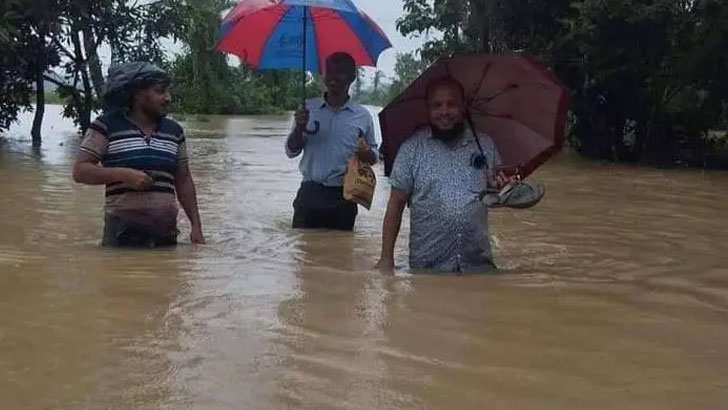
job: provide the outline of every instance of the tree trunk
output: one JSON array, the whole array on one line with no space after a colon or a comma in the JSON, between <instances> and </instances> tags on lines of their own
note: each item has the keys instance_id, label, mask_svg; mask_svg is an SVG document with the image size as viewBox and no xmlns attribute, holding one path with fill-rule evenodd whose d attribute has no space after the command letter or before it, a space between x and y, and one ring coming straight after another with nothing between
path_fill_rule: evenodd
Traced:
<instances>
[{"instance_id":1,"label":"tree trunk","mask_svg":"<svg viewBox=\"0 0 728 410\"><path fill-rule=\"evenodd\" d=\"M85 26L83 29L83 43L87 62L91 76L93 87L96 93L96 97L100 99L103 94L104 78L96 47L96 39L90 26Z\"/></svg>"},{"instance_id":2,"label":"tree trunk","mask_svg":"<svg viewBox=\"0 0 728 410\"><path fill-rule=\"evenodd\" d=\"M93 91L87 69L87 60L84 59L81 44L79 33L78 31L74 31L71 36L72 41L76 58L76 69L80 72L84 90L84 94L82 100L82 105L78 107L79 109L79 121L82 133L85 133L89 126L91 121L92 106L93 100Z\"/></svg>"},{"instance_id":3,"label":"tree trunk","mask_svg":"<svg viewBox=\"0 0 728 410\"><path fill-rule=\"evenodd\" d=\"M476 34L479 41L478 42L476 52L481 53L486 53L491 52L490 37L490 26L489 21L490 17L487 8L486 0L471 0L470 4L471 12L469 24L471 28Z\"/></svg>"},{"instance_id":4,"label":"tree trunk","mask_svg":"<svg viewBox=\"0 0 728 410\"><path fill-rule=\"evenodd\" d=\"M45 101L44 74L41 68L36 75L36 104L34 118L31 131L32 139L32 146L37 147L41 146L42 137L41 132L43 117L44 117Z\"/></svg>"},{"instance_id":5,"label":"tree trunk","mask_svg":"<svg viewBox=\"0 0 728 410\"><path fill-rule=\"evenodd\" d=\"M81 80L83 83L83 92L82 106L79 107L79 121L81 125L81 132L85 133L91 123L91 114L94 96L88 74L88 60L85 59L81 47L81 40L78 31L74 31L71 37L71 39L76 57L77 70L81 73Z\"/></svg>"}]
</instances>

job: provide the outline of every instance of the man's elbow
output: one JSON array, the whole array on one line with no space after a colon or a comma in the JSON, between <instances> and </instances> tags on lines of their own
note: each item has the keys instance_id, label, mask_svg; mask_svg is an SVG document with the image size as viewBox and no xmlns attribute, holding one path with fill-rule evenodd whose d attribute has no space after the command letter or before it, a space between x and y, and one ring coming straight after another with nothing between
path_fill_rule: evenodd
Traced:
<instances>
[{"instance_id":1,"label":"man's elbow","mask_svg":"<svg viewBox=\"0 0 728 410\"><path fill-rule=\"evenodd\" d=\"M75 183L83 183L85 182L84 173L83 167L81 163L75 163L72 170L72 177Z\"/></svg>"},{"instance_id":2,"label":"man's elbow","mask_svg":"<svg viewBox=\"0 0 728 410\"><path fill-rule=\"evenodd\" d=\"M288 142L287 141L285 148L286 156L290 159L296 158L297 156L301 154L302 150L301 149L295 150L293 150Z\"/></svg>"},{"instance_id":3,"label":"man's elbow","mask_svg":"<svg viewBox=\"0 0 728 410\"><path fill-rule=\"evenodd\" d=\"M175 188L178 193L186 194L187 193L195 193L195 186L194 181L192 177L192 173L187 172L176 175L175 180Z\"/></svg>"},{"instance_id":4,"label":"man's elbow","mask_svg":"<svg viewBox=\"0 0 728 410\"><path fill-rule=\"evenodd\" d=\"M286 150L286 154L287 158L291 159L296 158L299 154L299 152L293 152L287 149Z\"/></svg>"}]
</instances>

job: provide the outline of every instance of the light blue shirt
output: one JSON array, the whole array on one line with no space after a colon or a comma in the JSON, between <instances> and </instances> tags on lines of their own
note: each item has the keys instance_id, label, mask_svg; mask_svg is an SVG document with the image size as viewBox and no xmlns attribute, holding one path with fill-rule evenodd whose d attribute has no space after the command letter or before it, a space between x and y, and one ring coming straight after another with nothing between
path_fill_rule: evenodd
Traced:
<instances>
[{"instance_id":1,"label":"light blue shirt","mask_svg":"<svg viewBox=\"0 0 728 410\"><path fill-rule=\"evenodd\" d=\"M451 146L433 138L430 128L424 128L406 140L401 146L396 157L390 179L392 187L408 194L410 203L410 267L415 268L426 268L449 272L486 271L493 267L493 262L488 233L487 208L477 197L477 193L487 187L487 174L500 164L500 159L492 139L483 133L478 135L486 158L487 168L477 169L470 164L473 155L479 153L472 131L466 128L464 137Z\"/></svg>"},{"instance_id":2,"label":"light blue shirt","mask_svg":"<svg viewBox=\"0 0 728 410\"><path fill-rule=\"evenodd\" d=\"M358 138L360 134L364 136L372 152L376 154L377 146L373 121L370 112L364 107L356 103L349 101L341 108L335 109L328 105L322 97L307 100L306 105L310 113L307 129L313 131L317 122L319 129L314 133L304 133L304 146L302 150L296 151L291 151L286 138L285 148L287 156L292 159L303 153L299 166L304 182L315 182L327 186L341 186L349 158L357 152Z\"/></svg>"}]
</instances>

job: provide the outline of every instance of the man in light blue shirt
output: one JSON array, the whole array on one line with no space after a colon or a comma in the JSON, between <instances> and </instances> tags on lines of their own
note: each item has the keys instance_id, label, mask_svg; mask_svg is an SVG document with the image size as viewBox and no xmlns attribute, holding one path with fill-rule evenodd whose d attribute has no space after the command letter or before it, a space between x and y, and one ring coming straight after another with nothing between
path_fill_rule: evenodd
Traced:
<instances>
[{"instance_id":1,"label":"man in light blue shirt","mask_svg":"<svg viewBox=\"0 0 728 410\"><path fill-rule=\"evenodd\" d=\"M343 180L349 157L356 154L359 159L370 164L376 163L377 155L373 121L367 109L351 101L348 94L349 88L355 79L356 69L353 58L348 53L338 52L326 58L325 82L326 90L324 97L307 100L305 107L301 107L295 114L295 126L285 142L286 155L291 159L303 153L299 166L303 180L293 204L294 209L293 228L322 228L352 231L357 213L357 204L343 199Z\"/></svg>"}]
</instances>

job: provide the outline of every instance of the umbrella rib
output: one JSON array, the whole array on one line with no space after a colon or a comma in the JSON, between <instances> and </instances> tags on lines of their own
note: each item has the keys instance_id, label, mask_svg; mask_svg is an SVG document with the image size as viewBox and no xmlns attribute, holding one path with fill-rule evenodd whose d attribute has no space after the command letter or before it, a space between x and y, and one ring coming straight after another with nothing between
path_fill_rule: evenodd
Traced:
<instances>
[{"instance_id":1,"label":"umbrella rib","mask_svg":"<svg viewBox=\"0 0 728 410\"><path fill-rule=\"evenodd\" d=\"M470 103L472 103L475 99L474 97L479 93L483 86L486 77L491 67L491 63L488 63L482 73L480 80L476 89L474 93L472 95L474 96L470 99Z\"/></svg>"},{"instance_id":2,"label":"umbrella rib","mask_svg":"<svg viewBox=\"0 0 728 410\"><path fill-rule=\"evenodd\" d=\"M488 112L483 112L480 114L486 116L490 117L508 119L513 119L512 115L508 114L499 114Z\"/></svg>"},{"instance_id":3,"label":"umbrella rib","mask_svg":"<svg viewBox=\"0 0 728 410\"><path fill-rule=\"evenodd\" d=\"M491 96L487 97L483 99L487 102L490 102L495 99L501 96L509 91L519 88L519 84L511 84L507 86L507 87Z\"/></svg>"},{"instance_id":4,"label":"umbrella rib","mask_svg":"<svg viewBox=\"0 0 728 410\"><path fill-rule=\"evenodd\" d=\"M507 92L520 86L513 84L504 89L489 97L481 98L471 98L467 105L470 107L473 107L474 103L481 102L489 102L501 96ZM424 100L424 98L420 96L411 96L413 97L408 97L400 99L397 104L403 103Z\"/></svg>"},{"instance_id":5,"label":"umbrella rib","mask_svg":"<svg viewBox=\"0 0 728 410\"><path fill-rule=\"evenodd\" d=\"M486 111L476 112L483 116L508 120L510 120L530 130L535 134L545 138L540 132L536 130L530 125L522 121L516 119L510 114L502 114L494 113Z\"/></svg>"}]
</instances>

